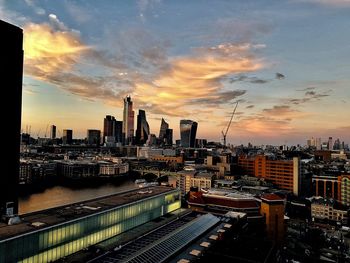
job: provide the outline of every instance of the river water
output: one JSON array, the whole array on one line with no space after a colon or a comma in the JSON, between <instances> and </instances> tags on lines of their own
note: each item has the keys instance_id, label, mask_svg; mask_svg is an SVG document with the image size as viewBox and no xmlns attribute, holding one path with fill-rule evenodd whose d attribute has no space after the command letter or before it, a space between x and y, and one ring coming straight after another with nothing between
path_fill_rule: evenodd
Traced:
<instances>
[{"instance_id":1,"label":"river water","mask_svg":"<svg viewBox=\"0 0 350 263\"><path fill-rule=\"evenodd\" d=\"M76 189L63 186L56 186L46 189L42 192L36 193L31 194L27 196L23 196L19 198L19 214L25 214L31 212L73 203L108 195L123 191L130 190L136 188L134 182L130 180L131 181L124 181L117 185L107 183L101 186L95 187L82 188Z\"/></svg>"}]
</instances>

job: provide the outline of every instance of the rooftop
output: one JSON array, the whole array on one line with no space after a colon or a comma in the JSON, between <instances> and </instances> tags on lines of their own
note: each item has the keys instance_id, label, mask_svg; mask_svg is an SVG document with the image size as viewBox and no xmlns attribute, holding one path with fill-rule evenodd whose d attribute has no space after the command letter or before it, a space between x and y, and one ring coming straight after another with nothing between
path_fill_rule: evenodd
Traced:
<instances>
[{"instance_id":1,"label":"rooftop","mask_svg":"<svg viewBox=\"0 0 350 263\"><path fill-rule=\"evenodd\" d=\"M4 223L0 223L0 241L14 236L19 235L53 226L62 223L101 212L109 209L140 200L145 198L172 191L175 189L163 186L156 186L154 187L150 187L139 189L126 191L98 198L54 208L21 215L21 223L14 225L8 225Z\"/></svg>"},{"instance_id":2,"label":"rooftop","mask_svg":"<svg viewBox=\"0 0 350 263\"><path fill-rule=\"evenodd\" d=\"M260 198L264 201L271 202L283 202L284 200L284 199L277 195L272 193L273 194L265 194Z\"/></svg>"}]
</instances>

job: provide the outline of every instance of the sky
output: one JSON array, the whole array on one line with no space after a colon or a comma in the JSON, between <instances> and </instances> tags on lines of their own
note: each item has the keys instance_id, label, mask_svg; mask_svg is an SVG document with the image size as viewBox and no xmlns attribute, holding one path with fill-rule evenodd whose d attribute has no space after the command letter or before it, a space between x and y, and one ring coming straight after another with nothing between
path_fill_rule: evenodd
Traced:
<instances>
[{"instance_id":1,"label":"sky","mask_svg":"<svg viewBox=\"0 0 350 263\"><path fill-rule=\"evenodd\" d=\"M59 137L63 129L73 129L73 138L85 138L87 129L102 129L104 115L112 115L122 121L124 96L130 95L134 103L135 119L138 109L145 109L151 132L158 136L162 116L174 130L175 139L179 138L179 123L181 119L190 119L198 122L197 137L215 141L222 140L221 131L226 129L236 102L238 106L227 136L228 143L235 144L306 144L306 139L320 137L325 141L331 136L350 143L349 105L350 99L350 0L288 0L282 1L254 0L202 0L190 1L140 0L136 1L96 0L0 0L0 18L24 29L24 63L22 121L23 132L30 128L33 137L49 135L47 127L52 124L57 125Z\"/></svg>"}]
</instances>

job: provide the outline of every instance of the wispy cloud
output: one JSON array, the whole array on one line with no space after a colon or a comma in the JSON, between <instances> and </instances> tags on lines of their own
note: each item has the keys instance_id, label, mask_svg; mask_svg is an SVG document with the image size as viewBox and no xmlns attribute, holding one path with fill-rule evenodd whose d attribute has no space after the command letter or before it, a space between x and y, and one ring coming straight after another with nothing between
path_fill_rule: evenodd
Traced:
<instances>
[{"instance_id":1,"label":"wispy cloud","mask_svg":"<svg viewBox=\"0 0 350 263\"><path fill-rule=\"evenodd\" d=\"M50 77L59 72L71 70L76 63L83 52L89 50L88 46L84 45L77 35L71 32L63 31L54 31L52 27L48 24L37 24L29 23L24 28L25 36L24 40L25 60L25 73L40 79L50 81Z\"/></svg>"},{"instance_id":2,"label":"wispy cloud","mask_svg":"<svg viewBox=\"0 0 350 263\"><path fill-rule=\"evenodd\" d=\"M305 91L304 96L305 97L299 98L287 99L286 102L288 104L292 104L297 105L315 101L322 99L322 98L330 96L332 90L328 90L320 92L316 91L314 87L310 87L305 89L299 90L297 91Z\"/></svg>"},{"instance_id":3,"label":"wispy cloud","mask_svg":"<svg viewBox=\"0 0 350 263\"><path fill-rule=\"evenodd\" d=\"M350 7L350 1L348 0L293 0L296 2L310 3L323 5L329 7L340 7L338 8L345 7Z\"/></svg>"},{"instance_id":4,"label":"wispy cloud","mask_svg":"<svg viewBox=\"0 0 350 263\"><path fill-rule=\"evenodd\" d=\"M45 9L44 9L40 6L38 4L35 0L25 0L25 2L28 6L32 8L37 15L45 15L46 13Z\"/></svg>"},{"instance_id":5,"label":"wispy cloud","mask_svg":"<svg viewBox=\"0 0 350 263\"><path fill-rule=\"evenodd\" d=\"M240 82L246 82L254 84L264 84L270 82L271 80L259 78L257 77L251 77L243 75L239 75L239 76L231 78L230 78L229 82L231 83Z\"/></svg>"},{"instance_id":6,"label":"wispy cloud","mask_svg":"<svg viewBox=\"0 0 350 263\"><path fill-rule=\"evenodd\" d=\"M169 115L177 115L185 108L189 108L194 105L202 106L215 104L218 106L231 101L247 92L243 90L236 90L230 91L224 90L222 79L230 75L245 72L251 72L260 69L263 65L259 60L252 58L252 53L248 57L249 49L246 45L220 45L217 47L196 49L194 54L170 60L168 66L165 70L160 71L151 84L147 83L136 83L135 88L135 92L143 95L137 98L142 104L146 104L151 100L153 109L157 109L166 102L168 107L174 110Z\"/></svg>"}]
</instances>

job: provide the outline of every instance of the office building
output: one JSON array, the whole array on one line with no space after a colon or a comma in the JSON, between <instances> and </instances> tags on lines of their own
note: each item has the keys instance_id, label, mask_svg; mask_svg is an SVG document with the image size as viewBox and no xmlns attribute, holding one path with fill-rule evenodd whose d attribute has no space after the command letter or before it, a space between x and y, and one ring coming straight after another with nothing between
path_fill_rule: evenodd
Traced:
<instances>
[{"instance_id":1,"label":"office building","mask_svg":"<svg viewBox=\"0 0 350 263\"><path fill-rule=\"evenodd\" d=\"M301 164L299 158L296 157L291 160L270 160L267 156L259 155L252 158L248 158L244 156L240 156L238 159L238 165L242 170L245 174L253 176L264 179L272 183L280 189L288 190L292 192L297 196L301 194L302 180Z\"/></svg>"},{"instance_id":2,"label":"office building","mask_svg":"<svg viewBox=\"0 0 350 263\"><path fill-rule=\"evenodd\" d=\"M106 115L106 117L104 119L103 138L108 137L109 137L115 136L115 121L116 121L115 117L110 115Z\"/></svg>"},{"instance_id":3,"label":"office building","mask_svg":"<svg viewBox=\"0 0 350 263\"><path fill-rule=\"evenodd\" d=\"M56 126L55 125L51 125L50 130L50 139L55 139L56 137Z\"/></svg>"},{"instance_id":4,"label":"office building","mask_svg":"<svg viewBox=\"0 0 350 263\"><path fill-rule=\"evenodd\" d=\"M0 51L1 79L3 84L2 93L3 99L11 103L2 103L3 121L6 128L1 129L1 138L6 138L6 141L10 147L7 147L6 152L2 158L2 162L6 165L6 172L2 173L1 177L0 192L0 216L5 215L9 216L18 213L17 191L18 182L19 168L20 164L19 160L20 140L21 118L22 90L23 62L23 34L22 29L0 20L0 30L1 34L0 47Z\"/></svg>"},{"instance_id":5,"label":"office building","mask_svg":"<svg viewBox=\"0 0 350 263\"><path fill-rule=\"evenodd\" d=\"M197 172L194 170L182 170L177 173L177 177L176 186L179 190L180 189L182 196L184 196L190 191L192 178L194 178Z\"/></svg>"},{"instance_id":6,"label":"office building","mask_svg":"<svg viewBox=\"0 0 350 263\"><path fill-rule=\"evenodd\" d=\"M11 262L21 262L25 263L34 262L53 262L81 250L86 249L98 243L118 235L126 231L167 214L180 208L181 204L179 191L169 187L163 187L159 186L138 190L133 190L108 196L55 208L37 212L22 216L23 221L15 227L11 226L2 226L0 229L0 263Z\"/></svg>"},{"instance_id":7,"label":"office building","mask_svg":"<svg viewBox=\"0 0 350 263\"><path fill-rule=\"evenodd\" d=\"M340 191L338 186L338 196L340 196L340 200L343 205L350 206L350 174L346 174L344 175L338 176L338 182L339 180L341 182Z\"/></svg>"},{"instance_id":8,"label":"office building","mask_svg":"<svg viewBox=\"0 0 350 263\"><path fill-rule=\"evenodd\" d=\"M87 144L90 145L94 145L99 146L101 141L101 132L100 130L92 129L88 129L87 132Z\"/></svg>"},{"instance_id":9,"label":"office building","mask_svg":"<svg viewBox=\"0 0 350 263\"><path fill-rule=\"evenodd\" d=\"M161 123L159 135L159 140L162 142L160 143L164 143L164 139L166 135L166 130L169 129L169 125L162 117Z\"/></svg>"},{"instance_id":10,"label":"office building","mask_svg":"<svg viewBox=\"0 0 350 263\"><path fill-rule=\"evenodd\" d=\"M103 133L103 143L107 143L105 138L109 138L109 141L113 141L113 143L123 143L123 132L122 130L123 126L123 122L121 121L117 121L114 116L109 115L106 115L105 119L104 117L104 123L103 128L104 126Z\"/></svg>"},{"instance_id":11,"label":"office building","mask_svg":"<svg viewBox=\"0 0 350 263\"><path fill-rule=\"evenodd\" d=\"M163 139L165 144L166 145L171 146L173 143L173 129L166 129L165 136Z\"/></svg>"},{"instance_id":12,"label":"office building","mask_svg":"<svg viewBox=\"0 0 350 263\"><path fill-rule=\"evenodd\" d=\"M73 140L73 130L69 129L64 129L63 131L62 142L64 145L68 145L72 144Z\"/></svg>"},{"instance_id":13,"label":"office building","mask_svg":"<svg viewBox=\"0 0 350 263\"><path fill-rule=\"evenodd\" d=\"M199 190L205 189L209 189L212 187L212 183L215 177L216 176L212 173L200 172L201 173L197 173L194 177L191 178L191 187L195 187Z\"/></svg>"},{"instance_id":14,"label":"office building","mask_svg":"<svg viewBox=\"0 0 350 263\"><path fill-rule=\"evenodd\" d=\"M125 134L126 144L131 144L133 139L134 133L134 118L133 103L130 96L127 96L124 100L123 120L123 133Z\"/></svg>"},{"instance_id":15,"label":"office building","mask_svg":"<svg viewBox=\"0 0 350 263\"><path fill-rule=\"evenodd\" d=\"M144 110L139 110L139 115L138 113L137 120L136 138L136 144L140 145L144 145L147 141L150 134L150 132L149 125L146 119L146 114Z\"/></svg>"},{"instance_id":16,"label":"office building","mask_svg":"<svg viewBox=\"0 0 350 263\"><path fill-rule=\"evenodd\" d=\"M327 147L328 145L328 150L333 150L333 141L332 137L329 137L328 140L328 144Z\"/></svg>"},{"instance_id":17,"label":"office building","mask_svg":"<svg viewBox=\"0 0 350 263\"><path fill-rule=\"evenodd\" d=\"M313 175L312 177L313 193L316 197L317 196L325 198L332 198L338 200L340 200L340 194L341 185L342 181L340 177L334 176L320 175L322 176Z\"/></svg>"},{"instance_id":18,"label":"office building","mask_svg":"<svg viewBox=\"0 0 350 263\"><path fill-rule=\"evenodd\" d=\"M316 145L316 150L321 150L322 145L321 138L316 138L315 147Z\"/></svg>"},{"instance_id":19,"label":"office building","mask_svg":"<svg viewBox=\"0 0 350 263\"><path fill-rule=\"evenodd\" d=\"M198 123L191 120L181 120L180 123L180 128L181 146L184 147L188 148L191 147L195 147L196 135Z\"/></svg>"}]
</instances>

